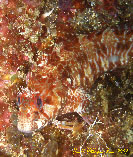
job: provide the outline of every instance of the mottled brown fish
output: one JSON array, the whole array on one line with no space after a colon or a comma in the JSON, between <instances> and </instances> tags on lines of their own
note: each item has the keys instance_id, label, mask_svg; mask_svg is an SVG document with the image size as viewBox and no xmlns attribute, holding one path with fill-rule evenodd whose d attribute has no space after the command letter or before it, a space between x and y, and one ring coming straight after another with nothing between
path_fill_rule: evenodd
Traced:
<instances>
[{"instance_id":1,"label":"mottled brown fish","mask_svg":"<svg viewBox=\"0 0 133 157\"><path fill-rule=\"evenodd\" d=\"M27 88L23 89L22 93L19 93L18 98L19 111L18 118L18 130L25 133L31 133L31 132L47 125L50 120L55 120L59 113L63 114L71 112L76 112L82 116L85 111L85 106L89 101L89 97L88 92L92 85L99 75L107 71L115 69L117 67L122 66L128 63L129 58L133 56L132 43L132 33L127 30L120 32L110 28L109 28L100 33L94 33L91 38L87 35L73 35L67 40L61 39L59 38L51 49L45 50L45 53L38 58L37 65L32 68L31 72L29 72L28 76ZM57 35L60 36L60 33Z\"/></svg>"}]
</instances>

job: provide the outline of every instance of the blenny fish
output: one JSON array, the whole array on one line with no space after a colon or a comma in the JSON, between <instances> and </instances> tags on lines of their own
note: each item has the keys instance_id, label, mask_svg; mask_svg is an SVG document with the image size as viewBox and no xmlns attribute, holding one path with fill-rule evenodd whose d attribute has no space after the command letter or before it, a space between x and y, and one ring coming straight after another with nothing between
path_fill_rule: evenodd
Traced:
<instances>
[{"instance_id":1,"label":"blenny fish","mask_svg":"<svg viewBox=\"0 0 133 157\"><path fill-rule=\"evenodd\" d=\"M123 66L127 64L129 60L133 56L132 43L132 32L128 30L119 31L113 28L108 28L98 33L94 32L91 36L87 35L73 35L67 40L61 39L56 41L53 47L47 50L39 57L38 56L37 65L33 66L31 70L27 75L27 87L23 89L21 93L18 94L17 101L17 105L19 106L18 121L17 127L19 131L26 133L31 133L34 131L46 126L49 121L54 121L59 114L64 114L72 112L77 112L82 118L85 111L85 107L89 102L89 90L92 86L99 75L103 73L114 69L120 66ZM60 36L60 34L57 35Z\"/></svg>"}]
</instances>

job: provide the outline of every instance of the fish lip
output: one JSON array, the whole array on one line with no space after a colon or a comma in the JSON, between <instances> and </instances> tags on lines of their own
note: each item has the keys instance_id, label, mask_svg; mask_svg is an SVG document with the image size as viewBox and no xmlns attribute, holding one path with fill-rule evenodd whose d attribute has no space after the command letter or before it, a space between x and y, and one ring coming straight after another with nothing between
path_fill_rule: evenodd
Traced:
<instances>
[{"instance_id":1,"label":"fish lip","mask_svg":"<svg viewBox=\"0 0 133 157\"><path fill-rule=\"evenodd\" d=\"M19 131L23 133L30 134L33 132L33 128L31 126L32 123L28 122L30 123L26 123L18 122L17 125L18 132Z\"/></svg>"},{"instance_id":2,"label":"fish lip","mask_svg":"<svg viewBox=\"0 0 133 157\"><path fill-rule=\"evenodd\" d=\"M17 127L19 132L23 133L24 134L32 134L33 132L33 130L27 130L21 129Z\"/></svg>"}]
</instances>

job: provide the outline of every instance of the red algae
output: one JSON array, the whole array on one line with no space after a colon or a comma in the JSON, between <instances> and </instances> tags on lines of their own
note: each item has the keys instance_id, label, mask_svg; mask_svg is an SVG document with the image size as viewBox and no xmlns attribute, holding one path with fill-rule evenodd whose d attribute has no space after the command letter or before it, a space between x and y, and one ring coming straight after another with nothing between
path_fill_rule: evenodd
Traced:
<instances>
[{"instance_id":1,"label":"red algae","mask_svg":"<svg viewBox=\"0 0 133 157\"><path fill-rule=\"evenodd\" d=\"M39 6L40 6L41 2L41 0L23 0L24 3L30 8L35 8Z\"/></svg>"},{"instance_id":2,"label":"red algae","mask_svg":"<svg viewBox=\"0 0 133 157\"><path fill-rule=\"evenodd\" d=\"M10 120L11 114L8 109L9 104L4 103L1 99L0 101L0 131L4 130L11 125Z\"/></svg>"},{"instance_id":3,"label":"red algae","mask_svg":"<svg viewBox=\"0 0 133 157\"><path fill-rule=\"evenodd\" d=\"M7 19L5 17L1 19L3 20L0 22L0 35L1 39L6 40L7 35L9 31L7 24Z\"/></svg>"}]
</instances>

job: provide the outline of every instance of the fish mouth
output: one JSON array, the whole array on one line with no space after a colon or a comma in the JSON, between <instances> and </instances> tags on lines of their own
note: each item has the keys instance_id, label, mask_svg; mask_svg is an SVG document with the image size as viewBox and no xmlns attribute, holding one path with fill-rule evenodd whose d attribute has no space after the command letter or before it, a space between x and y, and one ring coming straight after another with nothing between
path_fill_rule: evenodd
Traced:
<instances>
[{"instance_id":1,"label":"fish mouth","mask_svg":"<svg viewBox=\"0 0 133 157\"><path fill-rule=\"evenodd\" d=\"M17 127L20 132L27 133L28 134L33 132L33 125L30 123L24 122L26 123L18 122Z\"/></svg>"},{"instance_id":2,"label":"fish mouth","mask_svg":"<svg viewBox=\"0 0 133 157\"><path fill-rule=\"evenodd\" d=\"M34 131L41 129L47 125L47 120L45 119L32 120L24 119L20 119L19 121L18 119L17 127L20 132L28 134L32 133Z\"/></svg>"}]
</instances>

